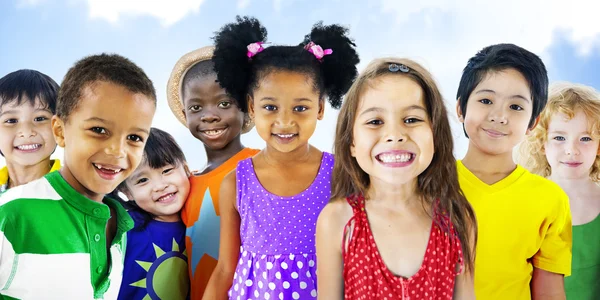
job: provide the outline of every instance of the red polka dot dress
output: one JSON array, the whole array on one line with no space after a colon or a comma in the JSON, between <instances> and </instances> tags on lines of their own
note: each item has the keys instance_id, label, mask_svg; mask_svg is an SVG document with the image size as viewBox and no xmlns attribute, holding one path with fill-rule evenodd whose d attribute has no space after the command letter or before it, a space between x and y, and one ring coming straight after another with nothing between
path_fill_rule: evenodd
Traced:
<instances>
[{"instance_id":1,"label":"red polka dot dress","mask_svg":"<svg viewBox=\"0 0 600 300\"><path fill-rule=\"evenodd\" d=\"M460 241L454 233L454 229L447 215L435 212L423 263L417 273L409 278L400 277L393 274L384 263L377 248L367 217L364 198L360 196L346 199L352 207L354 214L346 226L346 231L352 230L343 234L350 238L343 254L344 262L343 276L345 300L364 299L390 300L401 299L412 300L431 299L439 300L452 299L456 275L462 270L463 265ZM460 271L456 273L458 263ZM453 233L448 235L448 231Z\"/></svg>"}]
</instances>

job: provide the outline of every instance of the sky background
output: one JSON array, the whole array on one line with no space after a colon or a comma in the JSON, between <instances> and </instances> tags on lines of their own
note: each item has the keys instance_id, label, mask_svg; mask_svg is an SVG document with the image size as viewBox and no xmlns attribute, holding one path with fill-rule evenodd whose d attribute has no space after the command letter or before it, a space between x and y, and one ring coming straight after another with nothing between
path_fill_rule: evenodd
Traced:
<instances>
[{"instance_id":1,"label":"sky background","mask_svg":"<svg viewBox=\"0 0 600 300\"><path fill-rule=\"evenodd\" d=\"M359 72L375 57L396 56L411 58L421 63L433 73L447 102L455 131L455 154L459 159L465 154L467 143L457 122L454 108L456 91L462 70L468 59L484 46L505 42L518 44L541 56L547 67L551 81L564 80L586 84L600 90L600 19L597 15L600 10L600 1L515 0L493 1L463 0L459 1L425 0L416 1L396 0L343 1L339 0L310 1L292 0L171 0L167 1L137 0L4 0L0 2L0 77L19 69L35 69L47 74L60 84L69 67L85 56L104 52L117 53L127 57L144 69L156 87L158 98L158 109L152 126L171 132L182 147L193 169L202 169L206 161L203 146L173 116L166 102L166 84L176 61L187 52L211 44L213 33L240 14L256 16L268 30L269 41L275 44L298 44L316 21L323 20L326 24L339 23L349 27L351 36L355 39L361 60ZM337 112L328 107L324 120L320 121L310 143L325 151L331 151ZM265 144L253 130L241 138L246 147L262 148ZM59 147L53 157L62 158L63 152ZM0 157L0 166L6 164Z\"/></svg>"}]
</instances>

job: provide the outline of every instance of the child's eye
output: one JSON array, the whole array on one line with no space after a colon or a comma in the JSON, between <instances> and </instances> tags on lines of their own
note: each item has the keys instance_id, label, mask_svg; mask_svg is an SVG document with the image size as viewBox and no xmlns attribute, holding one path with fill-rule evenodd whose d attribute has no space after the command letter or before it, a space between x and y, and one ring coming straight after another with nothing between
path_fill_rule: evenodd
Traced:
<instances>
[{"instance_id":1,"label":"child's eye","mask_svg":"<svg viewBox=\"0 0 600 300\"><path fill-rule=\"evenodd\" d=\"M417 118L408 118L404 120L404 123L407 124L412 124L420 122L421 122L423 121Z\"/></svg>"},{"instance_id":2,"label":"child's eye","mask_svg":"<svg viewBox=\"0 0 600 300\"><path fill-rule=\"evenodd\" d=\"M565 141L565 138L561 136L557 136L553 138L554 140L559 141Z\"/></svg>"},{"instance_id":3,"label":"child's eye","mask_svg":"<svg viewBox=\"0 0 600 300\"><path fill-rule=\"evenodd\" d=\"M294 107L294 111L299 112L303 112L309 109L307 108L309 107L303 106L296 106L298 107Z\"/></svg>"},{"instance_id":4,"label":"child's eye","mask_svg":"<svg viewBox=\"0 0 600 300\"><path fill-rule=\"evenodd\" d=\"M378 119L374 119L376 120L371 120L366 123L366 124L371 125L382 125L383 123L383 121Z\"/></svg>"},{"instance_id":5,"label":"child's eye","mask_svg":"<svg viewBox=\"0 0 600 300\"><path fill-rule=\"evenodd\" d=\"M129 140L135 142L142 142L143 140L140 136L136 135L130 135L126 138Z\"/></svg>"},{"instance_id":6,"label":"child's eye","mask_svg":"<svg viewBox=\"0 0 600 300\"><path fill-rule=\"evenodd\" d=\"M198 105L193 105L188 108L188 109L193 112L197 112L197 111L201 110L201 107Z\"/></svg>"},{"instance_id":7,"label":"child's eye","mask_svg":"<svg viewBox=\"0 0 600 300\"><path fill-rule=\"evenodd\" d=\"M488 99L483 99L479 101L481 103L487 105L492 104L492 101Z\"/></svg>"},{"instance_id":8,"label":"child's eye","mask_svg":"<svg viewBox=\"0 0 600 300\"><path fill-rule=\"evenodd\" d=\"M37 122L42 122L48 120L48 118L43 116L38 117L34 118L34 121Z\"/></svg>"},{"instance_id":9,"label":"child's eye","mask_svg":"<svg viewBox=\"0 0 600 300\"><path fill-rule=\"evenodd\" d=\"M167 174L174 170L175 169L171 167L169 168L165 168L167 169L163 170L163 174Z\"/></svg>"},{"instance_id":10,"label":"child's eye","mask_svg":"<svg viewBox=\"0 0 600 300\"><path fill-rule=\"evenodd\" d=\"M17 119L13 118L12 119L8 119L3 123L11 124L15 124L19 121Z\"/></svg>"},{"instance_id":11,"label":"child's eye","mask_svg":"<svg viewBox=\"0 0 600 300\"><path fill-rule=\"evenodd\" d=\"M227 101L223 101L219 103L218 106L220 108L229 108L231 106L231 102Z\"/></svg>"},{"instance_id":12,"label":"child's eye","mask_svg":"<svg viewBox=\"0 0 600 300\"><path fill-rule=\"evenodd\" d=\"M263 106L263 108L269 111L273 111L277 110L277 107L273 105L267 105Z\"/></svg>"},{"instance_id":13,"label":"child's eye","mask_svg":"<svg viewBox=\"0 0 600 300\"><path fill-rule=\"evenodd\" d=\"M522 111L523 109L521 106L517 105L511 105L510 108L517 111Z\"/></svg>"},{"instance_id":14,"label":"child's eye","mask_svg":"<svg viewBox=\"0 0 600 300\"><path fill-rule=\"evenodd\" d=\"M105 134L107 133L106 129L105 129L101 127L93 127L89 129L95 133L100 134Z\"/></svg>"},{"instance_id":15,"label":"child's eye","mask_svg":"<svg viewBox=\"0 0 600 300\"><path fill-rule=\"evenodd\" d=\"M135 184L137 185L138 184L144 183L148 181L148 179L146 178L141 178L137 180Z\"/></svg>"},{"instance_id":16,"label":"child's eye","mask_svg":"<svg viewBox=\"0 0 600 300\"><path fill-rule=\"evenodd\" d=\"M585 137L581 138L581 141L585 142L589 142L592 141L592 138L588 137Z\"/></svg>"}]
</instances>

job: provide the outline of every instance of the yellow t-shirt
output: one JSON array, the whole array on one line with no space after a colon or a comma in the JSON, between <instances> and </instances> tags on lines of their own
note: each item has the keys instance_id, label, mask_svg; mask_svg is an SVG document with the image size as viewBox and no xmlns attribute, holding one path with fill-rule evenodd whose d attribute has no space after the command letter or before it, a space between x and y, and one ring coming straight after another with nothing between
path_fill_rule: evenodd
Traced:
<instances>
[{"instance_id":1,"label":"yellow t-shirt","mask_svg":"<svg viewBox=\"0 0 600 300\"><path fill-rule=\"evenodd\" d=\"M9 177L8 170L6 166L1 169L0 170L0 193L1 193L5 192L8 188L7 189ZM52 164L52 166L49 172L49 173L60 169L61 165L59 160L57 159L55 160L51 160Z\"/></svg>"},{"instance_id":2,"label":"yellow t-shirt","mask_svg":"<svg viewBox=\"0 0 600 300\"><path fill-rule=\"evenodd\" d=\"M483 182L458 161L457 166L460 185L466 197L474 209L478 224L478 242L476 251L475 274L475 290L477 299L508 299L512 300L531 299L530 282L532 277L533 267L555 273L570 275L571 270L572 244L571 219L568 197L558 185L547 179L531 173L519 165L509 176L494 184L489 185Z\"/></svg>"}]
</instances>

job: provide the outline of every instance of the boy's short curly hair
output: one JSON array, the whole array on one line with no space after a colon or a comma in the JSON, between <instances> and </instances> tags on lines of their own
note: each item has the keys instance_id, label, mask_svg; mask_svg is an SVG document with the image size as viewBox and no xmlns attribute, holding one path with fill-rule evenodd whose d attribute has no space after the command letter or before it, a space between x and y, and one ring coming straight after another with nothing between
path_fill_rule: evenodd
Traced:
<instances>
[{"instance_id":1,"label":"boy's short curly hair","mask_svg":"<svg viewBox=\"0 0 600 300\"><path fill-rule=\"evenodd\" d=\"M119 85L124 87L133 93L141 93L152 99L156 106L156 93L152 82L147 76L141 68L125 57L115 54L104 54L88 56L76 62L74 66L69 69L63 80L58 96L56 115L62 119L67 120L69 116L77 107L80 102L83 89L87 86L97 81L104 81Z\"/></svg>"},{"instance_id":2,"label":"boy's short curly hair","mask_svg":"<svg viewBox=\"0 0 600 300\"><path fill-rule=\"evenodd\" d=\"M525 141L520 145L518 152L520 163L532 172L542 176L547 177L551 175L551 168L545 155L544 146L547 141L549 124L553 116L558 113L562 113L570 119L574 117L577 110L583 111L589 121L590 133L594 139L600 139L600 93L594 89L587 86L565 82L551 84L549 95L549 99L545 108L540 115L538 124L527 137ZM597 155L594 163L590 171L590 178L595 182L600 182L600 156Z\"/></svg>"},{"instance_id":3,"label":"boy's short curly hair","mask_svg":"<svg viewBox=\"0 0 600 300\"><path fill-rule=\"evenodd\" d=\"M57 95L59 90L59 86L51 77L36 70L23 69L9 73L0 79L0 107L14 102L19 106L26 101L32 105L36 105L36 99L39 99L41 105L42 105L54 114L56 110Z\"/></svg>"}]
</instances>

